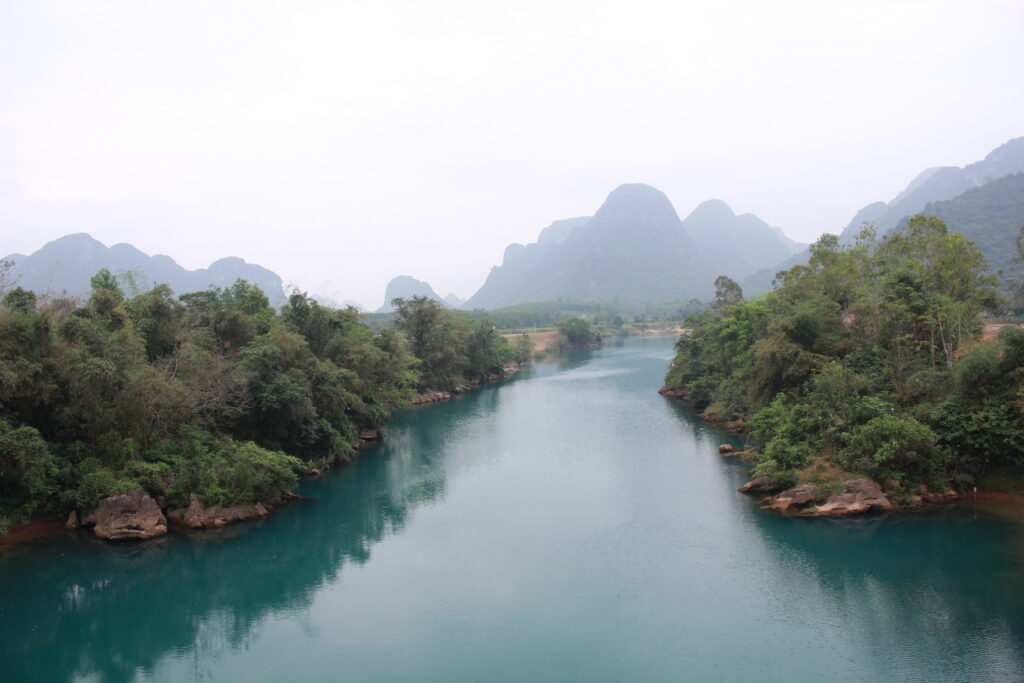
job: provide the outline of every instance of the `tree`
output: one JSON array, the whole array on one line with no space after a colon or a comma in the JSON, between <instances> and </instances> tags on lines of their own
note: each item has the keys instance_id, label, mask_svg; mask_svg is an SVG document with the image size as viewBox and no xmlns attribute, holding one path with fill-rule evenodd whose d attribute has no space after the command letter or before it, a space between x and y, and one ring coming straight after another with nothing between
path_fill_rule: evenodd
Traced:
<instances>
[{"instance_id":1,"label":"tree","mask_svg":"<svg viewBox=\"0 0 1024 683\"><path fill-rule=\"evenodd\" d=\"M743 293L741 287L733 280L725 275L719 275L714 282L715 290L715 294L712 306L713 310L720 313L726 313L730 308L743 301Z\"/></svg>"},{"instance_id":2,"label":"tree","mask_svg":"<svg viewBox=\"0 0 1024 683\"><path fill-rule=\"evenodd\" d=\"M600 342L601 336L585 318L574 317L558 322L557 327L560 337L560 346L575 349L582 349Z\"/></svg>"}]
</instances>

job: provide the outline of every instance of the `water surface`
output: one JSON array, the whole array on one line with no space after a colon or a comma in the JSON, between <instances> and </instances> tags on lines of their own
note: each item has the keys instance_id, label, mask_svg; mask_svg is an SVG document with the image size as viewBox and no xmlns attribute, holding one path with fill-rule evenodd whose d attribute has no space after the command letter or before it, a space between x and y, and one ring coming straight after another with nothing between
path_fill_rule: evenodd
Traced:
<instances>
[{"instance_id":1,"label":"water surface","mask_svg":"<svg viewBox=\"0 0 1024 683\"><path fill-rule=\"evenodd\" d=\"M0 680L304 681L797 681L992 681L1024 679L1024 525L968 509L843 521L787 519L763 513L734 489L745 480L742 465L718 457L716 445L729 438L655 393L673 351L671 338L637 338L538 367L517 380L446 403L404 411L390 425L384 445L367 450L355 464L303 484L303 493L316 499L287 507L263 522L127 545L109 545L81 533L21 545L0 555Z\"/></svg>"}]
</instances>

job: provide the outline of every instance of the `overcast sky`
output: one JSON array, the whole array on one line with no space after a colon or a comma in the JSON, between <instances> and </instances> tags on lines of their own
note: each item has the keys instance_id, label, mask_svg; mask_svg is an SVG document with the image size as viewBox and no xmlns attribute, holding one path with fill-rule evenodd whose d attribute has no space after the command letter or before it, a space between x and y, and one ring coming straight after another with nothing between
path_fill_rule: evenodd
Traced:
<instances>
[{"instance_id":1,"label":"overcast sky","mask_svg":"<svg viewBox=\"0 0 1024 683\"><path fill-rule=\"evenodd\" d=\"M738 212L752 212L803 242L842 229L861 205L895 196L920 170L937 165L965 165L1024 130L1024 2L1005 0L665 2L484 2L351 2L81 1L0 0L0 254L33 251L62 234L86 231L105 243L129 242L149 253L166 253L190 269L231 254L267 266L303 289L378 307L390 277L406 273L466 298L476 291L509 242L530 242L553 219L592 214L617 184L642 181L665 191L683 217L705 198L722 198Z\"/></svg>"}]
</instances>

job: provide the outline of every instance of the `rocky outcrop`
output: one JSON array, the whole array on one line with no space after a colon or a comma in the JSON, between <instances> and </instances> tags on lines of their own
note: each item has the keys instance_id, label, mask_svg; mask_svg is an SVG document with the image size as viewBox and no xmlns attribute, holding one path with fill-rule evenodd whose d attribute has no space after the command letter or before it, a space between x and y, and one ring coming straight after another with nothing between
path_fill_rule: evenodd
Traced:
<instances>
[{"instance_id":1,"label":"rocky outcrop","mask_svg":"<svg viewBox=\"0 0 1024 683\"><path fill-rule=\"evenodd\" d=\"M961 498L960 494L953 490L949 490L938 492L930 490L927 485L921 484L917 490L917 495L921 498L923 502L937 504L951 502Z\"/></svg>"},{"instance_id":2,"label":"rocky outcrop","mask_svg":"<svg viewBox=\"0 0 1024 683\"><path fill-rule=\"evenodd\" d=\"M883 492L880 484L870 479L864 478L843 481L844 488L842 492L834 496L829 497L823 505L817 507L812 513L816 516L846 516L863 513L873 510L889 511L893 509L893 505Z\"/></svg>"},{"instance_id":3,"label":"rocky outcrop","mask_svg":"<svg viewBox=\"0 0 1024 683\"><path fill-rule=\"evenodd\" d=\"M65 523L65 528L70 529L75 529L80 526L79 515L77 510L72 510L69 514L67 519Z\"/></svg>"},{"instance_id":4,"label":"rocky outcrop","mask_svg":"<svg viewBox=\"0 0 1024 683\"><path fill-rule=\"evenodd\" d=\"M772 480L766 477L760 477L752 480L737 489L740 493L773 493L779 491L782 487L772 482Z\"/></svg>"},{"instance_id":5,"label":"rocky outcrop","mask_svg":"<svg viewBox=\"0 0 1024 683\"><path fill-rule=\"evenodd\" d=\"M411 405L418 405L449 400L452 398L452 393L441 391L428 391L423 393L415 395L411 400Z\"/></svg>"},{"instance_id":6,"label":"rocky outcrop","mask_svg":"<svg viewBox=\"0 0 1024 683\"><path fill-rule=\"evenodd\" d=\"M818 495L817 488L812 485L802 484L786 490L773 497L767 497L762 502L762 506L771 509L780 511L788 514L801 511L806 506L814 502Z\"/></svg>"},{"instance_id":7,"label":"rocky outcrop","mask_svg":"<svg viewBox=\"0 0 1024 683\"><path fill-rule=\"evenodd\" d=\"M677 390L671 389L668 385L664 385L659 391L658 393L668 398L683 399L687 399L687 394L685 390Z\"/></svg>"},{"instance_id":8,"label":"rocky outcrop","mask_svg":"<svg viewBox=\"0 0 1024 683\"><path fill-rule=\"evenodd\" d=\"M720 454L728 454L734 452L734 447L729 444L721 444L718 449Z\"/></svg>"},{"instance_id":9,"label":"rocky outcrop","mask_svg":"<svg viewBox=\"0 0 1024 683\"><path fill-rule=\"evenodd\" d=\"M213 528L225 526L230 523L263 517L269 514L270 509L262 503L249 504L226 507L217 506L205 507L200 501L196 494L191 494L188 507L169 510L167 514L171 521L182 526L193 528Z\"/></svg>"},{"instance_id":10,"label":"rocky outcrop","mask_svg":"<svg viewBox=\"0 0 1024 683\"><path fill-rule=\"evenodd\" d=\"M83 525L94 525L93 531L96 536L109 540L147 539L167 534L167 521L157 502L144 491L134 491L129 493L111 496L100 501L99 505L81 521Z\"/></svg>"}]
</instances>

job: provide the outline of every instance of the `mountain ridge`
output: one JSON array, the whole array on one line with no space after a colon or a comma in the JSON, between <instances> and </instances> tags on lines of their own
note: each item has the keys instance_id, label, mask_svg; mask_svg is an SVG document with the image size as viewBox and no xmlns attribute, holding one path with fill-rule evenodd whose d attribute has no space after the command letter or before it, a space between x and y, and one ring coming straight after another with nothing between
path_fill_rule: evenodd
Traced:
<instances>
[{"instance_id":1,"label":"mountain ridge","mask_svg":"<svg viewBox=\"0 0 1024 683\"><path fill-rule=\"evenodd\" d=\"M187 270L168 255L160 254L150 256L128 243L118 243L108 247L85 232L69 234L51 241L30 255L12 254L3 259L14 263L9 275L14 284L39 294L89 296L91 276L105 268L115 275L120 275L141 292L160 284L167 284L178 295L216 287L228 287L240 278L260 287L275 306L284 304L285 299L281 277L269 269L233 256L219 258L204 269Z\"/></svg>"}]
</instances>

